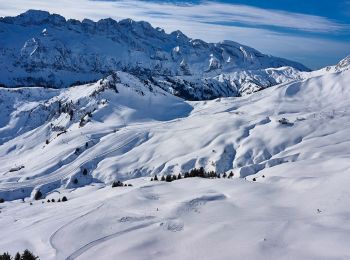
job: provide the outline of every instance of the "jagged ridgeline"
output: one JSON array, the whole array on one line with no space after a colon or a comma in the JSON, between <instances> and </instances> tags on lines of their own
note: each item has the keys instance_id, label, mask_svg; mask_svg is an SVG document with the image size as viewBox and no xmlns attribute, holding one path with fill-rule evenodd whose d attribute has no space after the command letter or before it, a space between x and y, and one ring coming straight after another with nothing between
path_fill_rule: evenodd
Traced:
<instances>
[{"instance_id":1,"label":"jagged ridgeline","mask_svg":"<svg viewBox=\"0 0 350 260\"><path fill-rule=\"evenodd\" d=\"M6 17L0 18L0 84L7 87L28 86L37 86L57 88L67 87L97 80L113 71L125 71L143 80L148 80L170 93L191 100L211 99L224 96L237 96L251 93L280 83L299 78L299 71L308 71L306 67L299 63L280 58L265 55L254 49L231 41L225 41L218 43L208 43L201 40L191 39L179 31L168 34L162 29L152 27L148 22L137 22L130 19L118 21L108 18L97 22L87 19L80 21L72 19L67 20L62 16L42 11L30 10L16 17Z\"/></svg>"}]
</instances>

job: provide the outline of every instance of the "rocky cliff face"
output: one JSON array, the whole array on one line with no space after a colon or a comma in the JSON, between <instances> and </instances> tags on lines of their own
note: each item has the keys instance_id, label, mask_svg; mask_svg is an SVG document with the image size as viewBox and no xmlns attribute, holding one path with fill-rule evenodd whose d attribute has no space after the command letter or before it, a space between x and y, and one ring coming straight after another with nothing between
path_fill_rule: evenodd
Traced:
<instances>
[{"instance_id":1,"label":"rocky cliff face","mask_svg":"<svg viewBox=\"0 0 350 260\"><path fill-rule=\"evenodd\" d=\"M195 39L191 39L179 31L168 34L159 28L153 28L148 22L136 22L130 19L122 20L118 22L112 19L103 19L96 22L86 19L79 21L71 19L67 20L62 16L41 11L30 10L16 17L8 17L0 18L0 84L10 87L17 86L41 86L59 88L98 79L112 71L119 70L133 74L143 80L151 80L157 85L169 92L190 100L201 99L210 99L222 96L235 96L249 93L279 83L283 80L295 79L299 77L299 72L308 70L304 65L295 62L265 55L254 49L231 41L226 41L214 44Z\"/></svg>"}]
</instances>

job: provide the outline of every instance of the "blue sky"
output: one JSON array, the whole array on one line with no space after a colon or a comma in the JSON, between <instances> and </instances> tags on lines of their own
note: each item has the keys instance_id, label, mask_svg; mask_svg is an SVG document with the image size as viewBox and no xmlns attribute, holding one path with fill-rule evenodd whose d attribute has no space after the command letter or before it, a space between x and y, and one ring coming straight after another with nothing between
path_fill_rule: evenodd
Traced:
<instances>
[{"instance_id":1,"label":"blue sky","mask_svg":"<svg viewBox=\"0 0 350 260\"><path fill-rule=\"evenodd\" d=\"M95 20L108 17L116 19L131 18L137 20L147 20L154 26L162 27L168 32L179 29L192 38L199 38L212 42L216 42L226 39L235 41L255 48L265 53L298 61L314 69L334 64L346 56L350 54L350 0L241 0L201 1L197 0L187 1L161 1L157 0L151 1L125 0L73 0L0 0L0 16L16 15L28 9L40 9L61 14L68 18L82 19L86 17Z\"/></svg>"}]
</instances>

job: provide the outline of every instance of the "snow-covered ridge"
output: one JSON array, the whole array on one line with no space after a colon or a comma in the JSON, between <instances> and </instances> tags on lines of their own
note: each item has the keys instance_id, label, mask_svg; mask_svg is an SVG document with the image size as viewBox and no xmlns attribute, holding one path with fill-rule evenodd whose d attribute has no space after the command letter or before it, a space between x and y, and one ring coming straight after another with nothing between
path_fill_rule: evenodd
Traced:
<instances>
[{"instance_id":1,"label":"snow-covered ridge","mask_svg":"<svg viewBox=\"0 0 350 260\"><path fill-rule=\"evenodd\" d=\"M223 96L235 96L248 93L280 83L279 77L265 70L273 68L291 67L284 69L285 79L298 77L296 71L308 71L306 67L299 63L263 54L252 48L230 41L225 41L218 43L207 43L201 40L189 38L179 31L168 34L161 29L152 27L148 22L137 22L129 19L118 21L109 18L100 20L96 22L86 19L82 21L71 19L67 20L62 16L42 11L30 10L16 17L8 17L0 18L0 84L10 87L21 86L42 86L60 88L83 82L95 81L112 71L121 70L134 74L143 79L151 79L164 89L169 92L191 100L200 99L211 99ZM233 81L229 73L234 73Z\"/></svg>"},{"instance_id":2,"label":"snow-covered ridge","mask_svg":"<svg viewBox=\"0 0 350 260\"><path fill-rule=\"evenodd\" d=\"M1 109L0 142L0 195L7 199L12 199L30 196L34 188L46 193L60 187L70 188L78 186L71 181L78 178L80 187L95 181L109 183L117 178L122 180L143 176L184 172L196 167L201 167L219 172L235 171L237 177L244 177L258 174L264 169L286 163L314 158L315 145L321 146L332 141L325 138L324 132L339 132L340 144L348 137L341 135L347 131L348 107L347 103L350 93L346 85L349 79L349 70L337 73L321 70L314 76L315 72L299 76L304 78L288 83L278 85L246 97L217 99L211 101L187 102L168 93L149 80L144 80L124 72L117 72L97 82L64 89L22 88L0 88ZM329 150L318 150L318 155L327 157ZM316 136L320 143L305 141ZM82 176L83 169L88 169L89 176Z\"/></svg>"}]
</instances>

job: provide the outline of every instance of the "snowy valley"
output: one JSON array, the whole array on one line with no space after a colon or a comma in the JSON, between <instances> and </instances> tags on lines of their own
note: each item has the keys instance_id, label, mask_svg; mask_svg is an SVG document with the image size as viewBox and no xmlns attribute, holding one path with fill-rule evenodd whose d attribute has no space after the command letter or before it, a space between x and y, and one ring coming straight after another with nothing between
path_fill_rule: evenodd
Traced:
<instances>
[{"instance_id":1,"label":"snowy valley","mask_svg":"<svg viewBox=\"0 0 350 260\"><path fill-rule=\"evenodd\" d=\"M346 58L337 65L313 71L298 63L265 55L251 48L231 42L212 44L190 39L180 32L169 34L144 22L103 20L98 22L67 20L60 16L38 11L29 11L21 16L0 18L0 40L0 137L0 196L1 250L13 253L29 248L43 259L193 259L197 257L206 259L350 259L349 189L350 177L350 58ZM202 167L206 172L216 172L215 178L184 178L186 173ZM182 178L168 182L150 178L181 174ZM112 183L118 180L130 186L112 188ZM69 199L65 202L56 202L64 196ZM84 83L67 87L77 81ZM232 172L233 178L223 178Z\"/></svg>"}]
</instances>

